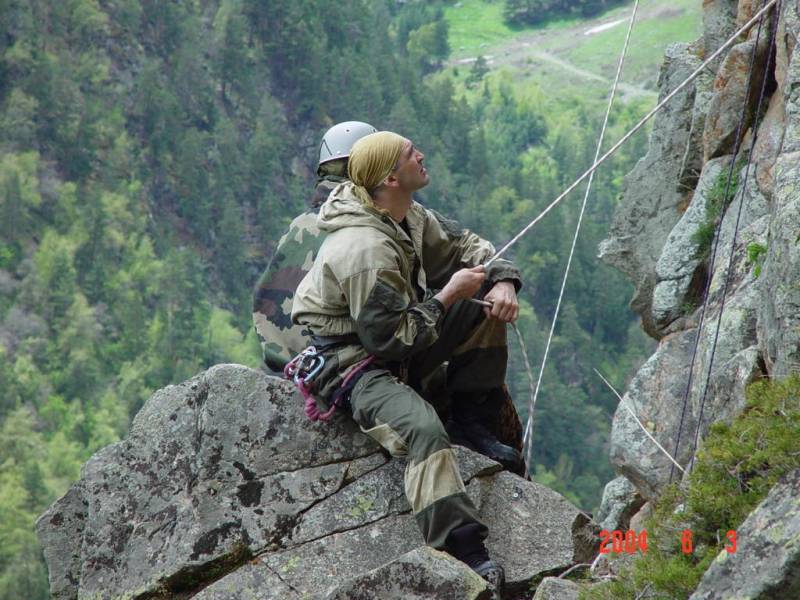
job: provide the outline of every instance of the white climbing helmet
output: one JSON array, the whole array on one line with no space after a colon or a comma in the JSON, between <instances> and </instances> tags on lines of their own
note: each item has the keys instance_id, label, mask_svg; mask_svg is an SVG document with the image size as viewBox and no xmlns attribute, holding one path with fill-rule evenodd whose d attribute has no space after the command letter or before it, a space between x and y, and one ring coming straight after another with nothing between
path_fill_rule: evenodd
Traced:
<instances>
[{"instance_id":1,"label":"white climbing helmet","mask_svg":"<svg viewBox=\"0 0 800 600\"><path fill-rule=\"evenodd\" d=\"M335 125L326 131L322 139L320 148L319 165L323 164L330 161L349 157L350 151L355 142L367 135L377 132L377 129L366 123L358 121L347 121Z\"/></svg>"}]
</instances>

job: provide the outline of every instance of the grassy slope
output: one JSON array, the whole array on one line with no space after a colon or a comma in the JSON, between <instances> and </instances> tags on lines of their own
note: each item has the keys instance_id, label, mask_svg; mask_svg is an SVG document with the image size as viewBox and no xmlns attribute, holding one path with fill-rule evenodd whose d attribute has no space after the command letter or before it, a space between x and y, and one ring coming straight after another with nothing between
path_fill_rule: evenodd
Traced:
<instances>
[{"instance_id":1,"label":"grassy slope","mask_svg":"<svg viewBox=\"0 0 800 600\"><path fill-rule=\"evenodd\" d=\"M451 65L457 66L457 79L464 80L469 70L469 65L457 65L458 61L482 54L494 57L490 65L493 70L510 70L517 85L523 88L532 83L545 89L557 89L563 95L579 94L588 98L605 99L619 57L628 23L621 23L609 29L590 35L583 35L590 28L629 17L633 4L615 8L588 21L573 19L554 21L538 28L511 28L502 21L503 2L498 1L464 0L445 9L445 15L450 25ZM622 78L624 83L653 92L665 48L671 43L694 41L702 31L700 0L674 0L668 4L640 3ZM555 59L569 63L578 69L600 78L583 77L573 72L568 72L555 61L546 61L536 56L536 52L549 54ZM656 94L644 94L653 101Z\"/></svg>"},{"instance_id":2,"label":"grassy slope","mask_svg":"<svg viewBox=\"0 0 800 600\"><path fill-rule=\"evenodd\" d=\"M489 53L531 31L552 30L562 30L581 21L573 19L553 21L541 27L533 28L510 26L503 21L503 9L504 3L500 0L491 1L481 0L464 0L445 7L445 17L451 27L449 39L453 58L469 57L481 53Z\"/></svg>"}]
</instances>

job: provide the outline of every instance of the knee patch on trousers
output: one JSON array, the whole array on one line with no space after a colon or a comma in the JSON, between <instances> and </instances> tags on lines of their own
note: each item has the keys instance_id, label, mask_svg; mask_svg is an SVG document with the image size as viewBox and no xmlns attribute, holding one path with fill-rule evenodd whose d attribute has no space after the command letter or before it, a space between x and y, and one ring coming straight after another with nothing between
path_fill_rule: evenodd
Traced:
<instances>
[{"instance_id":1,"label":"knee patch on trousers","mask_svg":"<svg viewBox=\"0 0 800 600\"><path fill-rule=\"evenodd\" d=\"M421 512L437 501L448 496L465 491L465 487L461 478L457 464L454 451L450 448L444 448L433 453L426 458L412 465L410 460L406 468L404 480L406 494L412 506L412 510L415 514Z\"/></svg>"}]
</instances>

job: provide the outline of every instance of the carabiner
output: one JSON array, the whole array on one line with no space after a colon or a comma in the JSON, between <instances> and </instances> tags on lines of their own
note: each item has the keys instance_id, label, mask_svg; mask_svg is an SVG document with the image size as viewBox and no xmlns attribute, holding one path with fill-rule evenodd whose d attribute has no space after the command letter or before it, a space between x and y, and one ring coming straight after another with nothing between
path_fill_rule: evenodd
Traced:
<instances>
[{"instance_id":1,"label":"carabiner","mask_svg":"<svg viewBox=\"0 0 800 600\"><path fill-rule=\"evenodd\" d=\"M325 363L324 357L320 355L315 355L310 357L313 362L311 367L307 367L304 360L302 365L303 369L298 369L294 376L295 383L301 381L305 384L310 383L321 371ZM300 377L304 369L306 372L305 376Z\"/></svg>"}]
</instances>

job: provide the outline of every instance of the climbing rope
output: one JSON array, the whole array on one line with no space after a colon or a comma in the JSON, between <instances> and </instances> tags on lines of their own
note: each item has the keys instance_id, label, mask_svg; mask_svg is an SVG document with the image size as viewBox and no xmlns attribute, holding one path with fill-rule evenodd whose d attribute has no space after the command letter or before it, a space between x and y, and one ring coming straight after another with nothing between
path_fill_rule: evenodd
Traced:
<instances>
[{"instance_id":1,"label":"climbing rope","mask_svg":"<svg viewBox=\"0 0 800 600\"><path fill-rule=\"evenodd\" d=\"M709 275L704 287L702 305L689 368L686 388L684 394L677 436L673 455L677 457L682 436L689 396L691 390L696 359L710 296L709 292L713 276L723 218L721 216L716 227L709 267ZM762 28L763 20L760 16L754 45L749 61L748 74L745 87L745 95L735 137L734 147L723 196L724 199L728 198L742 139L744 126L747 115L748 96L752 80L752 76ZM707 377L701 403L701 408L691 457L693 457L702 420L703 407L706 398L710 375L717 344L720 322L718 318L716 333L712 344ZM774 28L772 29L767 69L763 79L756 114L759 115L762 106L769 65L771 61L771 51L775 33ZM733 252L732 246L725 282L719 318L721 318L730 277L730 268ZM750 161L753 145L757 136L755 129L747 160L746 177L749 172ZM734 245L738 230L740 213L744 198L741 199L733 239ZM669 483L674 479L675 466L671 465ZM768 5L758 14L762 14ZM691 470L692 458L688 470ZM779 12L775 11L773 19Z\"/></svg>"},{"instance_id":2,"label":"climbing rope","mask_svg":"<svg viewBox=\"0 0 800 600\"><path fill-rule=\"evenodd\" d=\"M516 323L511 323L516 334L522 354L528 380L531 397L531 401L529 410L528 423L530 423L532 412L532 407L535 403L535 398L536 392L532 374L532 370L528 356L524 339ZM527 454L523 454L527 473L531 472L530 458ZM523 439L523 450L524 452L528 432L527 427Z\"/></svg>"},{"instance_id":3,"label":"climbing rope","mask_svg":"<svg viewBox=\"0 0 800 600\"><path fill-rule=\"evenodd\" d=\"M733 260L744 201L744 196L749 176L753 151L758 137L758 129L756 121L761 112L765 95L766 86L775 50L775 40L780 10L780 0L779 0L773 13L773 19L768 47L768 55L758 101L754 115L753 132L743 179L741 187L742 191L737 212L724 283L714 337L700 406L700 410L693 443L690 461L687 470L691 471L696 454L711 375L720 328L731 277ZM709 290L713 274L713 265L708 280ZM758 44L758 35L754 47L754 54ZM722 216L719 223L721 232Z\"/></svg>"},{"instance_id":4,"label":"climbing rope","mask_svg":"<svg viewBox=\"0 0 800 600\"><path fill-rule=\"evenodd\" d=\"M525 464L530 470L532 455L532 439L533 415L549 353L565 290L573 258L587 203L591 190L595 172L593 169L589 176L569 254L553 318L544 351L536 385L530 402L525 432L523 439L523 448L527 448ZM639 4L639 0L636 0L633 7L626 35L609 97L605 114L597 144L593 162L597 163L603 145L613 103L615 99Z\"/></svg>"},{"instance_id":5,"label":"climbing rope","mask_svg":"<svg viewBox=\"0 0 800 600\"><path fill-rule=\"evenodd\" d=\"M609 158L675 96L702 72L724 51L736 41L739 36L751 28L778 0L769 0L766 5L739 29L693 72L649 112L619 140L599 159L556 198L534 219L529 223L486 262L484 266L488 266L499 258L525 234L534 226L584 180Z\"/></svg>"},{"instance_id":6,"label":"climbing rope","mask_svg":"<svg viewBox=\"0 0 800 600\"><path fill-rule=\"evenodd\" d=\"M639 419L634 410L626 403L622 397L606 378L596 369L594 369L595 372L601 379L611 390L619 400L620 405L627 409L634 420L646 435L667 457L673 464L675 466L683 472L683 468L667 450L660 444Z\"/></svg>"}]
</instances>

